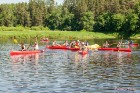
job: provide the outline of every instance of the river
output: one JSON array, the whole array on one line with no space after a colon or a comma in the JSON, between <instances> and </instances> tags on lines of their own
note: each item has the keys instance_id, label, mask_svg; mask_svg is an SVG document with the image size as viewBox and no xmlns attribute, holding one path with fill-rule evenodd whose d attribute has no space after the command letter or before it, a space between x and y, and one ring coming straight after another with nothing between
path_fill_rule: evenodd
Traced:
<instances>
[{"instance_id":1,"label":"river","mask_svg":"<svg viewBox=\"0 0 140 93\"><path fill-rule=\"evenodd\" d=\"M44 53L28 55L22 55L10 56L10 50L16 49L20 49L19 48L16 44L11 44L9 39L8 43L2 42L0 44L0 93L140 93L140 47L134 47L132 48L132 52L124 52L102 51L91 51L86 55L83 56L75 52L67 50L53 50L47 49L45 48L46 44L47 43L40 43L40 49L45 49ZM98 41L104 41L102 40L98 40L94 42L90 41L89 40L90 44L94 43L98 43ZM109 41L115 42L115 40L111 40Z\"/></svg>"}]
</instances>

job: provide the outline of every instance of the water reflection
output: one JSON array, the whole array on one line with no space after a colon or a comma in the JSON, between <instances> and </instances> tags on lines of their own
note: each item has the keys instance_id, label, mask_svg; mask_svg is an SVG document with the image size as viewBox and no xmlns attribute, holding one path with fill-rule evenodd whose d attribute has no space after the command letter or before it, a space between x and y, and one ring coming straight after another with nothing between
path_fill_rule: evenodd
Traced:
<instances>
[{"instance_id":1,"label":"water reflection","mask_svg":"<svg viewBox=\"0 0 140 93\"><path fill-rule=\"evenodd\" d=\"M37 52L36 54L32 54L18 55L11 55L11 59L13 63L22 62L20 63L24 64L29 61L34 61L34 62L37 66L39 58L39 54Z\"/></svg>"},{"instance_id":2,"label":"water reflection","mask_svg":"<svg viewBox=\"0 0 140 93\"><path fill-rule=\"evenodd\" d=\"M19 55L13 55L9 57L11 57L12 67L13 71L22 71L20 70L26 71L22 69L26 69L25 68L29 70L33 70L37 71L37 70L40 66L39 62L38 62L41 57L42 61L44 59L43 54L41 54L35 53L37 54L33 54Z\"/></svg>"},{"instance_id":3,"label":"water reflection","mask_svg":"<svg viewBox=\"0 0 140 93\"><path fill-rule=\"evenodd\" d=\"M74 58L75 58L73 62L74 62L75 66L75 68L78 72L78 70L82 70L84 74L85 73L87 72L87 67L89 60L89 55L88 54L86 55L82 55L77 52L78 53L76 53Z\"/></svg>"},{"instance_id":4,"label":"water reflection","mask_svg":"<svg viewBox=\"0 0 140 93\"><path fill-rule=\"evenodd\" d=\"M122 64L128 62L126 63L131 63L132 62L131 53L132 52L120 52L106 51L100 51L96 52L93 52L93 53L90 58L91 63L100 65L104 66L108 66L106 67L118 64Z\"/></svg>"}]
</instances>

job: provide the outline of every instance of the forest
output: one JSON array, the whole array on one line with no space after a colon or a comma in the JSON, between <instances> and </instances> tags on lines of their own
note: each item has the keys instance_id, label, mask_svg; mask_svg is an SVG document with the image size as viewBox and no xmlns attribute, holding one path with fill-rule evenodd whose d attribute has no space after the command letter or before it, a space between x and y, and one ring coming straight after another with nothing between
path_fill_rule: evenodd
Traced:
<instances>
[{"instance_id":1,"label":"forest","mask_svg":"<svg viewBox=\"0 0 140 93\"><path fill-rule=\"evenodd\" d=\"M127 38L133 35L139 34L140 32L140 0L64 0L63 4L59 5L53 0L29 0L29 2L28 3L22 2L23 3L9 4L0 4L0 27L4 26L7 27L17 27L19 26L32 28L30 27L42 27L47 28L51 30L70 31L83 31L92 32L113 33L118 33L118 36Z\"/></svg>"}]
</instances>

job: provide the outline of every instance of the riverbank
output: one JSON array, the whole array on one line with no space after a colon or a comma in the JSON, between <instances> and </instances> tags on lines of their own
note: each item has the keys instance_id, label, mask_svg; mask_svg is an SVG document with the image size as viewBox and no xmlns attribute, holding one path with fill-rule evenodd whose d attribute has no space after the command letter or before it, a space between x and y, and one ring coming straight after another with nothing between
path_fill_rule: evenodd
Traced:
<instances>
[{"instance_id":1,"label":"riverbank","mask_svg":"<svg viewBox=\"0 0 140 93\"><path fill-rule=\"evenodd\" d=\"M39 37L37 38L46 38L46 37L50 39L65 40L84 40L99 39L115 39L117 38L117 34L107 34L96 32L88 32L80 31L82 32L78 31L41 31L31 30L28 30L24 31L0 31L0 37L3 38L11 38L15 37L18 38L22 39L21 38L25 39L30 37L31 38L37 36ZM130 38L133 39L140 39L140 35L138 34L132 37Z\"/></svg>"},{"instance_id":2,"label":"riverbank","mask_svg":"<svg viewBox=\"0 0 140 93\"><path fill-rule=\"evenodd\" d=\"M110 34L106 34L95 32L87 32L71 31L39 31L30 30L26 31L0 31L0 37L9 37L11 38L15 36L17 38L28 38L29 36L32 37L39 36L37 37L42 38L46 37L50 39L65 40L72 40L77 39L82 40L97 39L112 39L116 38L114 34L114 36Z\"/></svg>"}]
</instances>

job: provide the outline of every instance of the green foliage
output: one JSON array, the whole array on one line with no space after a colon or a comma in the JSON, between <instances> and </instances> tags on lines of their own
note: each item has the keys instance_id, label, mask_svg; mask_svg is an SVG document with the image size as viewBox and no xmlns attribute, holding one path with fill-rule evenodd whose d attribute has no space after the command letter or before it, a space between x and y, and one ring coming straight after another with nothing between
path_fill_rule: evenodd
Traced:
<instances>
[{"instance_id":1,"label":"green foliage","mask_svg":"<svg viewBox=\"0 0 140 93\"><path fill-rule=\"evenodd\" d=\"M10 31L8 30L15 31L23 31L27 29L36 30L46 30L46 31L50 29L53 30L74 31L79 31L83 29L87 31L99 31L105 33L113 33L118 32L120 37L121 34L127 38L140 32L140 0L64 0L64 4L60 5L55 4L55 0L29 0L29 3L25 3L9 4L0 4L0 26L6 26L4 27L0 27L0 31ZM22 27L17 27L17 26L21 26ZM6 28L6 27L10 27L11 28Z\"/></svg>"},{"instance_id":2,"label":"green foliage","mask_svg":"<svg viewBox=\"0 0 140 93\"><path fill-rule=\"evenodd\" d=\"M61 14L57 12L53 12L53 13L48 15L48 17L47 17L45 22L46 24L45 25L47 26L52 30L58 29L59 27L62 23L60 15Z\"/></svg>"},{"instance_id":3,"label":"green foliage","mask_svg":"<svg viewBox=\"0 0 140 93\"><path fill-rule=\"evenodd\" d=\"M125 21L126 20L125 15L118 13L120 14L113 14L112 17L112 22L111 20L112 24L112 30L118 32L122 30L122 26L124 25Z\"/></svg>"},{"instance_id":4,"label":"green foliage","mask_svg":"<svg viewBox=\"0 0 140 93\"><path fill-rule=\"evenodd\" d=\"M68 31L71 31L72 30L72 26L74 17L74 14L70 13L67 9L68 8L63 7L63 9L61 15L62 19L61 17L62 21L61 19L62 23L60 27L59 26L60 30Z\"/></svg>"},{"instance_id":5,"label":"green foliage","mask_svg":"<svg viewBox=\"0 0 140 93\"><path fill-rule=\"evenodd\" d=\"M94 20L93 13L91 12L87 12L83 13L83 17L82 15L80 22L82 29L85 29L87 31L92 31L93 30Z\"/></svg>"},{"instance_id":6,"label":"green foliage","mask_svg":"<svg viewBox=\"0 0 140 93\"><path fill-rule=\"evenodd\" d=\"M11 27L1 26L0 29L0 31L24 31L26 29L24 27L20 26L15 27Z\"/></svg>"},{"instance_id":7,"label":"green foliage","mask_svg":"<svg viewBox=\"0 0 140 93\"><path fill-rule=\"evenodd\" d=\"M51 30L47 27L39 26L33 26L32 25L31 30L37 31L44 30L48 31Z\"/></svg>"},{"instance_id":8,"label":"green foliage","mask_svg":"<svg viewBox=\"0 0 140 93\"><path fill-rule=\"evenodd\" d=\"M139 28L138 24L139 22L139 18L137 14L131 14L131 13L127 15L126 18L125 24L123 26L124 29L121 33L120 31L120 35L122 35L127 38L128 38L133 35L137 34L139 32Z\"/></svg>"},{"instance_id":9,"label":"green foliage","mask_svg":"<svg viewBox=\"0 0 140 93\"><path fill-rule=\"evenodd\" d=\"M88 32L84 29L83 29L81 30L79 31L81 32Z\"/></svg>"},{"instance_id":10,"label":"green foliage","mask_svg":"<svg viewBox=\"0 0 140 93\"><path fill-rule=\"evenodd\" d=\"M98 16L97 19L97 20L94 26L95 31L102 31L103 33L103 31L107 33L108 31L112 31L111 18L111 14L109 13L103 13L103 14Z\"/></svg>"}]
</instances>

